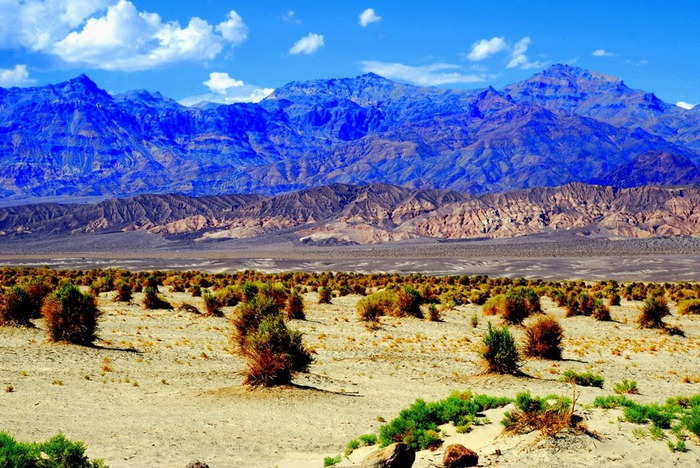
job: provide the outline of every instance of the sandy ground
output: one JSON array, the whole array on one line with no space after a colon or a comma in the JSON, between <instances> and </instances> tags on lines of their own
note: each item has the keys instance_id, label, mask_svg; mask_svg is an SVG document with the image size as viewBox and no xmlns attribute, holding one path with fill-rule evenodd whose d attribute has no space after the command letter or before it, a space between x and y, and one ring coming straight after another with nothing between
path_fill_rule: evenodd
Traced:
<instances>
[{"instance_id":1,"label":"sandy ground","mask_svg":"<svg viewBox=\"0 0 700 468\"><path fill-rule=\"evenodd\" d=\"M446 426L447 444L460 440L480 453L482 466L696 466L700 461L698 440L688 440L688 452L672 455L665 442L634 438L631 424L619 421L620 412L585 408L596 396L612 394L612 385L624 378L637 380L641 394L633 397L642 402L663 402L668 396L700 394L700 385L681 381L700 378L700 316L669 317L666 321L683 329L687 337L669 336L657 330L639 330L633 324L638 304L627 302L612 308L613 322L601 323L587 317L564 318L564 312L544 298L545 310L560 319L566 331L563 361L528 360L523 368L528 377L482 375L476 349L488 322L477 306L464 306L445 312L442 322L428 322L412 318L382 318L380 329L370 330L356 320L355 306L359 296L335 297L331 305L317 305L315 293L305 294L307 321L292 321L316 353L309 375L298 376L293 387L251 391L241 386L244 362L231 352L229 320L169 310L146 311L140 306L141 296L136 294L132 305L114 303L110 292L98 298L103 314L98 345L92 348L48 343L42 320L32 329L0 328L0 390L12 386L13 392L0 392L0 427L21 440L42 441L60 431L72 439L85 441L90 457L104 458L111 467L181 466L198 459L214 467L321 467L324 457L342 453L348 441L379 428L379 417L390 420L419 397L430 401L445 398L454 389L514 397L518 391L529 390L536 395L571 393L568 385L558 382L559 374L569 368L604 375L605 389L581 387L580 412L590 428L601 435L600 441L586 436L565 437L556 441L538 440L536 434L518 437L502 436L499 423L503 409L487 414L493 422L463 436ZM420 453L415 466L426 467L440 464L442 451ZM175 304L186 302L202 308L201 299L167 292L166 297ZM363 447L342 463L343 467L358 464L369 449ZM469 324L474 313L480 318L476 329ZM224 309L229 318L234 309ZM522 330L513 331L521 339Z\"/></svg>"}]
</instances>

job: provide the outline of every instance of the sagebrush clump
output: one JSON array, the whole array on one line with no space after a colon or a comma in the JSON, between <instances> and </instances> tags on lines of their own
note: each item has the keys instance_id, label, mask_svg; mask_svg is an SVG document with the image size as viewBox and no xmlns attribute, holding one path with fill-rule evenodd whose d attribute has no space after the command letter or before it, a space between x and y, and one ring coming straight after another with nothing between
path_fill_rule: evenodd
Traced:
<instances>
[{"instance_id":1,"label":"sagebrush clump","mask_svg":"<svg viewBox=\"0 0 700 468\"><path fill-rule=\"evenodd\" d=\"M644 302L640 309L640 314L637 319L637 323L640 328L664 328L663 318L671 314L667 303L665 297L658 297L648 296Z\"/></svg>"},{"instance_id":2,"label":"sagebrush clump","mask_svg":"<svg viewBox=\"0 0 700 468\"><path fill-rule=\"evenodd\" d=\"M521 361L519 352L514 338L507 327L498 328L494 328L489 321L487 331L483 338L483 348L481 354L482 358L486 364L486 372L490 373L511 374L515 374L519 372L520 365Z\"/></svg>"},{"instance_id":3,"label":"sagebrush clump","mask_svg":"<svg viewBox=\"0 0 700 468\"><path fill-rule=\"evenodd\" d=\"M95 297L89 294L84 294L74 284L68 284L57 290L46 298L42 307L42 314L45 319L51 342L64 341L81 345L90 345L96 340L97 324L98 319L101 314L96 305Z\"/></svg>"},{"instance_id":4,"label":"sagebrush clump","mask_svg":"<svg viewBox=\"0 0 700 468\"><path fill-rule=\"evenodd\" d=\"M564 337L564 330L556 319L550 316L544 316L539 318L525 328L525 334L526 340L524 348L524 355L532 357L538 357L546 359L557 360L561 359L562 353L562 341Z\"/></svg>"},{"instance_id":5,"label":"sagebrush clump","mask_svg":"<svg viewBox=\"0 0 700 468\"><path fill-rule=\"evenodd\" d=\"M32 309L33 305L29 296L23 288L15 286L0 293L0 326L11 326L28 327L32 326L31 320L33 313Z\"/></svg>"}]
</instances>

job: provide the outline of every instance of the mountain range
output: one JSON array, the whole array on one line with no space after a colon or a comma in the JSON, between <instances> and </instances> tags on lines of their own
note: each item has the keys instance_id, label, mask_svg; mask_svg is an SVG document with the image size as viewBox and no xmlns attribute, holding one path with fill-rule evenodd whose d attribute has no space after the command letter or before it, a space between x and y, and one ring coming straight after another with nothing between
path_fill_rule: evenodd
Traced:
<instances>
[{"instance_id":1,"label":"mountain range","mask_svg":"<svg viewBox=\"0 0 700 468\"><path fill-rule=\"evenodd\" d=\"M51 203L0 208L0 240L19 241L91 234L126 233L133 232L196 242L255 238L263 241L274 238L314 245L367 244L391 241L432 238L440 240L504 238L528 235L571 235L612 238L635 238L693 236L700 232L700 187L672 188L655 187L617 188L574 183L560 187L531 189L474 196L446 190L406 188L383 184L363 186L336 184L273 196L243 195L192 197L181 195L140 195L125 199L112 199L92 204L61 204Z\"/></svg>"},{"instance_id":2,"label":"mountain range","mask_svg":"<svg viewBox=\"0 0 700 468\"><path fill-rule=\"evenodd\" d=\"M253 194L219 199L230 208L266 197L324 186L389 184L424 193L437 189L474 195L578 183L620 187L697 184L700 180L700 108L686 110L659 100L654 94L629 88L622 80L567 65L554 65L522 82L499 89L457 90L409 86L370 73L356 78L294 82L280 88L258 104L204 104L188 108L158 93L135 91L112 96L84 75L63 83L35 88L0 89L0 197L4 203L36 201L48 197L128 197L148 193L218 196Z\"/></svg>"}]
</instances>

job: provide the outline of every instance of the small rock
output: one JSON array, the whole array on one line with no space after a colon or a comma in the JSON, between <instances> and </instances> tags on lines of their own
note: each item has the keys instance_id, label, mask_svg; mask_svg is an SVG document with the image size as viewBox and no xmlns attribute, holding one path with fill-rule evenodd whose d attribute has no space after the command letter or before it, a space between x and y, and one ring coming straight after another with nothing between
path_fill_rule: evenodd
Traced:
<instances>
[{"instance_id":1,"label":"small rock","mask_svg":"<svg viewBox=\"0 0 700 468\"><path fill-rule=\"evenodd\" d=\"M445 468L457 468L477 466L479 458L476 452L460 444L453 444L446 447L443 458L443 464Z\"/></svg>"},{"instance_id":2,"label":"small rock","mask_svg":"<svg viewBox=\"0 0 700 468\"><path fill-rule=\"evenodd\" d=\"M370 453L365 458L362 462L361 468L409 468L413 465L416 456L414 449L409 445L401 443L395 443L384 448Z\"/></svg>"},{"instance_id":3,"label":"small rock","mask_svg":"<svg viewBox=\"0 0 700 468\"><path fill-rule=\"evenodd\" d=\"M209 467L206 463L198 461L194 461L196 462L189 463L186 467L187 468L209 468Z\"/></svg>"}]
</instances>

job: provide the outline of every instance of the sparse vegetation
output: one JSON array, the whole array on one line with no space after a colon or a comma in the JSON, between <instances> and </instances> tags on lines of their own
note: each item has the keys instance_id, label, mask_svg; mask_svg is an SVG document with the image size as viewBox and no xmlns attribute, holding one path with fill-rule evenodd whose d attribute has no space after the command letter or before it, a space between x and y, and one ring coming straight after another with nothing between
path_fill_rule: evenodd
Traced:
<instances>
[{"instance_id":1,"label":"sparse vegetation","mask_svg":"<svg viewBox=\"0 0 700 468\"><path fill-rule=\"evenodd\" d=\"M22 287L14 286L0 293L0 326L18 326L27 327L32 326L31 320L32 316L32 303L30 297Z\"/></svg>"},{"instance_id":2,"label":"sparse vegetation","mask_svg":"<svg viewBox=\"0 0 700 468\"><path fill-rule=\"evenodd\" d=\"M543 398L531 396L530 392L520 392L516 397L515 403L516 409L505 414L501 423L507 432L518 434L523 434L538 430L544 435L550 437L570 428L580 430L584 429L572 420L576 402L564 397L552 395Z\"/></svg>"},{"instance_id":3,"label":"sparse vegetation","mask_svg":"<svg viewBox=\"0 0 700 468\"><path fill-rule=\"evenodd\" d=\"M590 372L578 373L573 370L574 369L569 369L563 373L561 378L559 380L563 382L571 383L572 382L579 386L603 388L604 380L602 376L594 374Z\"/></svg>"},{"instance_id":4,"label":"sparse vegetation","mask_svg":"<svg viewBox=\"0 0 700 468\"><path fill-rule=\"evenodd\" d=\"M620 394L635 394L639 393L637 382L633 380L623 379L621 382L615 383L613 389L615 393Z\"/></svg>"},{"instance_id":5,"label":"sparse vegetation","mask_svg":"<svg viewBox=\"0 0 700 468\"><path fill-rule=\"evenodd\" d=\"M29 443L19 442L6 432L0 432L0 464L4 467L13 467L22 468L26 467L49 468L108 468L101 459L90 461L88 457L84 455L85 447L82 442L72 442L60 433L43 443Z\"/></svg>"},{"instance_id":6,"label":"sparse vegetation","mask_svg":"<svg viewBox=\"0 0 700 468\"><path fill-rule=\"evenodd\" d=\"M143 291L144 295L143 300L143 304L145 308L149 310L158 309L172 309L173 307L169 302L165 300L160 296L158 292L157 287L153 286L147 286Z\"/></svg>"}]
</instances>

